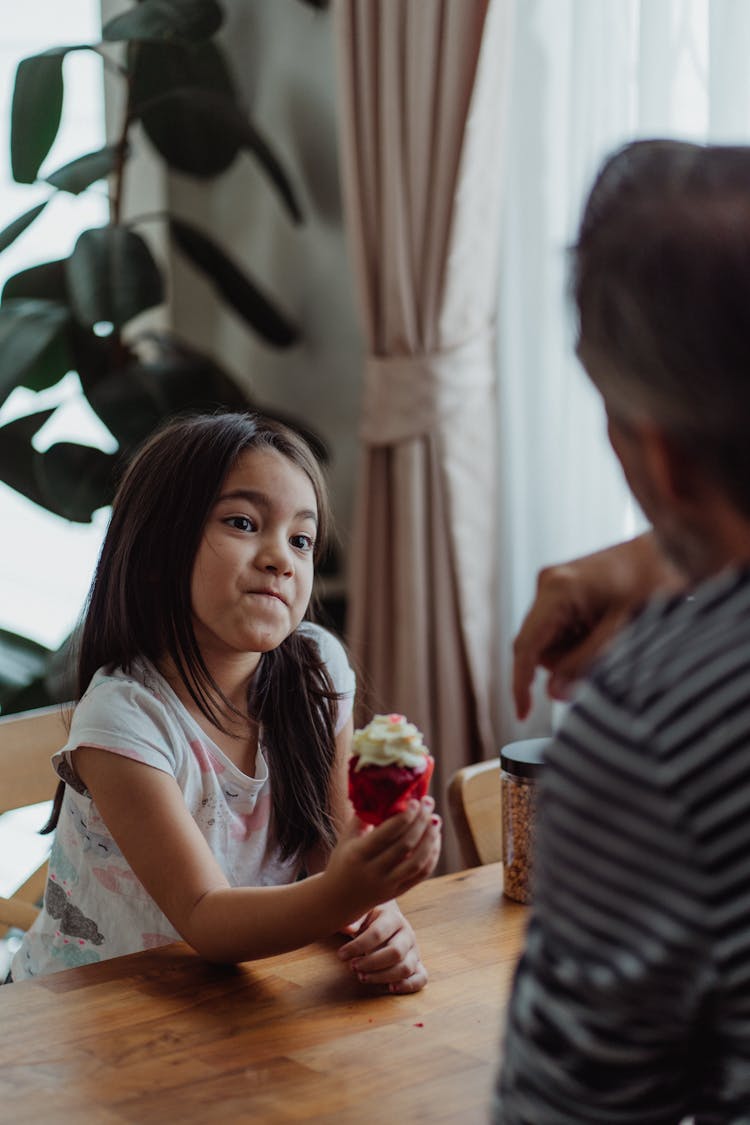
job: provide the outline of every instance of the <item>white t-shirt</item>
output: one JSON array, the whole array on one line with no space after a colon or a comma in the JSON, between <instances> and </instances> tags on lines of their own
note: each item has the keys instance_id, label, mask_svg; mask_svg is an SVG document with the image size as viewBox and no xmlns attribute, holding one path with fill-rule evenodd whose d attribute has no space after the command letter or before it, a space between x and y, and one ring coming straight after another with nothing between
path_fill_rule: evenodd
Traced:
<instances>
[{"instance_id":1,"label":"white t-shirt","mask_svg":"<svg viewBox=\"0 0 750 1125\"><path fill-rule=\"evenodd\" d=\"M242 773L202 730L158 671L146 660L137 661L128 675L120 669L99 669L74 712L68 742L51 760L67 785L49 863L49 873L42 912L25 936L10 966L14 981L177 941L180 937L129 867L76 774L73 763L76 747L97 747L155 767L175 777L192 816L232 886L286 885L299 877L299 861L282 859L269 827L272 783L260 736L253 777ZM316 641L336 691L344 695L335 706L334 728L337 734L351 715L355 681L341 643L319 626L304 622L299 628Z\"/></svg>"}]
</instances>

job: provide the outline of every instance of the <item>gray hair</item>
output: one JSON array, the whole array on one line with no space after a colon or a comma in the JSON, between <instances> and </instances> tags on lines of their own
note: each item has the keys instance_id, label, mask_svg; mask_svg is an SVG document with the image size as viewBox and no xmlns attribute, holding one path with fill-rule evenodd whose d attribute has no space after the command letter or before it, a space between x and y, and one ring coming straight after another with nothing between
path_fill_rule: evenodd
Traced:
<instances>
[{"instance_id":1,"label":"gray hair","mask_svg":"<svg viewBox=\"0 0 750 1125\"><path fill-rule=\"evenodd\" d=\"M571 290L578 318L578 353L591 379L603 393L610 409L625 419L642 413L664 426L717 481L740 508L750 513L750 147L698 145L666 139L631 142L609 157L600 170L586 203L572 255Z\"/></svg>"}]
</instances>

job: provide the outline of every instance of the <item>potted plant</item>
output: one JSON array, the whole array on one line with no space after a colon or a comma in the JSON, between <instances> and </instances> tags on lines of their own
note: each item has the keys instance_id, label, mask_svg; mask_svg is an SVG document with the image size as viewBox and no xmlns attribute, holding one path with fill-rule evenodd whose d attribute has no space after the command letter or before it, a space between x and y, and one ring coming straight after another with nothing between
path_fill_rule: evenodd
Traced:
<instances>
[{"instance_id":1,"label":"potted plant","mask_svg":"<svg viewBox=\"0 0 750 1125\"><path fill-rule=\"evenodd\" d=\"M32 440L56 408L33 411L0 427L0 479L35 503L67 519L89 523L94 512L110 502L119 468L148 433L166 417L187 410L251 407L250 399L212 358L188 347L171 333L137 329L136 317L164 302L165 278L142 231L146 224L161 223L172 246L208 279L222 299L272 348L291 348L299 338L299 329L267 296L262 285L212 240L210 234L174 215L123 216L123 189L137 143L148 143L169 168L206 181L222 175L238 158L255 159L294 224L302 221L300 206L282 163L242 108L218 36L224 14L216 0L144 0L104 24L101 42L54 47L19 62L11 108L11 161L13 177L20 184L47 184L50 193L0 231L0 253L21 236L60 192L79 196L105 181L109 197L109 222L81 232L69 257L36 264L9 277L0 296L0 406L18 385L37 392L53 386L70 371L77 372L86 401L118 442L114 454L76 442L57 442L41 453ZM95 51L123 86L122 117L116 135L103 148L83 155L50 172L41 171L57 134L64 108L63 59L74 51ZM52 653L30 640L0 629L0 710L11 711L64 698L70 689ZM322 456L326 454L317 436L298 426Z\"/></svg>"}]
</instances>

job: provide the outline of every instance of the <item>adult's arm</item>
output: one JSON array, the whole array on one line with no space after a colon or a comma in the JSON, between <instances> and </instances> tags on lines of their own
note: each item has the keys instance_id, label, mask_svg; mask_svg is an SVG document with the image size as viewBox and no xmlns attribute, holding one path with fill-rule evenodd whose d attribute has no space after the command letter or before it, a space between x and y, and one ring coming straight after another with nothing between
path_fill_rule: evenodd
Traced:
<instances>
[{"instance_id":1,"label":"adult's arm","mask_svg":"<svg viewBox=\"0 0 750 1125\"><path fill-rule=\"evenodd\" d=\"M531 705L531 688L538 666L548 670L547 692L554 699L566 699L574 683L579 679L638 607L657 591L679 589L685 582L660 552L652 533L648 532L638 537L565 563L544 568L539 572L535 598L522 623L513 645L513 695L518 716L523 719L528 715Z\"/></svg>"}]
</instances>

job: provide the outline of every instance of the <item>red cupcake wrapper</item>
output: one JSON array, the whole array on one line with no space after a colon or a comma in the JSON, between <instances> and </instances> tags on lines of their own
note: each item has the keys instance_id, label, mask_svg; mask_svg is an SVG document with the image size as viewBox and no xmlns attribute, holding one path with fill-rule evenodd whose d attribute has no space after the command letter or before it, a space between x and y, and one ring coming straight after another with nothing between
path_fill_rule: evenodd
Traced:
<instances>
[{"instance_id":1,"label":"red cupcake wrapper","mask_svg":"<svg viewBox=\"0 0 750 1125\"><path fill-rule=\"evenodd\" d=\"M426 768L418 772L415 768L396 765L377 766L373 765L356 769L358 758L350 758L348 789L350 799L359 818L367 824L377 825L389 817L404 810L409 800L413 798L418 800L426 795L435 764L431 755L426 755Z\"/></svg>"}]
</instances>

